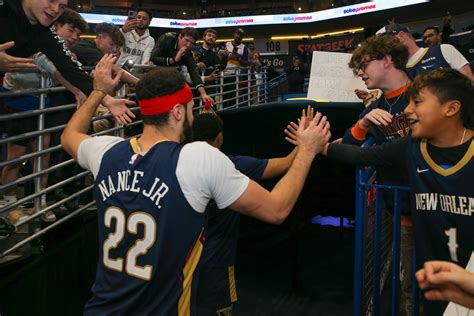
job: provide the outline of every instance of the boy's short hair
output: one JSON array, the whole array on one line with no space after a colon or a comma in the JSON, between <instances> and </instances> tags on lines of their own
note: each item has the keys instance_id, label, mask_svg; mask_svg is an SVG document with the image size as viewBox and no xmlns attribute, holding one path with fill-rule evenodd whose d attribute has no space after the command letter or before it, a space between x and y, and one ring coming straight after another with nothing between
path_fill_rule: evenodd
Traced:
<instances>
[{"instance_id":1,"label":"boy's short hair","mask_svg":"<svg viewBox=\"0 0 474 316\"><path fill-rule=\"evenodd\" d=\"M195 141L203 141L210 142L214 141L217 137L223 130L223 121L217 114L204 112L194 117L193 126L193 135Z\"/></svg>"},{"instance_id":2,"label":"boy's short hair","mask_svg":"<svg viewBox=\"0 0 474 316\"><path fill-rule=\"evenodd\" d=\"M399 39L394 36L374 36L367 39L360 44L360 46L355 49L348 66L356 72L365 55L368 55L372 59L380 60L389 54L392 58L392 61L395 67L400 70L405 70L408 59L408 49L405 45L401 43Z\"/></svg>"},{"instance_id":3,"label":"boy's short hair","mask_svg":"<svg viewBox=\"0 0 474 316\"><path fill-rule=\"evenodd\" d=\"M108 23L101 23L96 25L95 32L97 34L104 34L108 35L117 46L121 47L124 45L125 41L124 37L119 28L116 26L112 24Z\"/></svg>"},{"instance_id":4,"label":"boy's short hair","mask_svg":"<svg viewBox=\"0 0 474 316\"><path fill-rule=\"evenodd\" d=\"M69 24L74 28L75 28L79 29L81 33L85 33L88 29L88 25L86 21L82 17L79 13L69 8L65 8L64 11L57 20L56 22L60 24L60 25Z\"/></svg>"},{"instance_id":5,"label":"boy's short hair","mask_svg":"<svg viewBox=\"0 0 474 316\"><path fill-rule=\"evenodd\" d=\"M456 70L449 68L440 69L427 74L418 75L413 82L410 88L407 90L406 95L407 99L415 99L419 94L421 90L425 88L435 95L441 103L454 100L458 100L461 105L461 119L464 126L471 127L473 121L474 95L474 87L472 81L467 77Z\"/></svg>"},{"instance_id":6,"label":"boy's short hair","mask_svg":"<svg viewBox=\"0 0 474 316\"><path fill-rule=\"evenodd\" d=\"M195 28L189 27L184 27L180 32L180 33L184 38L184 36L188 36L192 37L195 41L197 41L199 36L197 30Z\"/></svg>"}]
</instances>

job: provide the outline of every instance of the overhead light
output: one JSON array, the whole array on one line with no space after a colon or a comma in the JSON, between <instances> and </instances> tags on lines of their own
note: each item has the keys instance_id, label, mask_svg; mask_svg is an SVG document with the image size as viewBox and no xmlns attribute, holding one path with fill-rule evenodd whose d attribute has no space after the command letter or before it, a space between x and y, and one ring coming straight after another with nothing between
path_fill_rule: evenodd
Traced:
<instances>
[{"instance_id":1,"label":"overhead light","mask_svg":"<svg viewBox=\"0 0 474 316\"><path fill-rule=\"evenodd\" d=\"M331 32L318 34L314 35L311 36L311 39L320 38L324 37L329 36L341 35L347 33L355 33L364 31L364 28L354 28L356 29L352 29L337 31Z\"/></svg>"},{"instance_id":2,"label":"overhead light","mask_svg":"<svg viewBox=\"0 0 474 316\"><path fill-rule=\"evenodd\" d=\"M80 38L87 39L95 39L96 37L96 35L81 35Z\"/></svg>"},{"instance_id":3,"label":"overhead light","mask_svg":"<svg viewBox=\"0 0 474 316\"><path fill-rule=\"evenodd\" d=\"M224 42L228 42L233 41L233 38L224 38L220 39L218 39L215 41L219 43ZM241 40L245 42L254 41L254 38L252 37L246 37L248 38L244 38Z\"/></svg>"},{"instance_id":4,"label":"overhead light","mask_svg":"<svg viewBox=\"0 0 474 316\"><path fill-rule=\"evenodd\" d=\"M308 35L289 35L287 36L273 36L272 35L271 40L294 40L306 38L310 38L309 37Z\"/></svg>"},{"instance_id":5,"label":"overhead light","mask_svg":"<svg viewBox=\"0 0 474 316\"><path fill-rule=\"evenodd\" d=\"M298 7L298 11L301 11L303 9L300 7Z\"/></svg>"},{"instance_id":6,"label":"overhead light","mask_svg":"<svg viewBox=\"0 0 474 316\"><path fill-rule=\"evenodd\" d=\"M186 12L184 11L181 13L184 15L186 15Z\"/></svg>"}]
</instances>

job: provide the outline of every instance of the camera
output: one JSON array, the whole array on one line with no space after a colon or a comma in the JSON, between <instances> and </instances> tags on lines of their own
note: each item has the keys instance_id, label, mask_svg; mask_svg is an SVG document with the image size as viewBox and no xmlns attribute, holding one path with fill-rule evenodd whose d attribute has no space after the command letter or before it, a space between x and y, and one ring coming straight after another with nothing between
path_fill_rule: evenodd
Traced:
<instances>
[{"instance_id":1,"label":"camera","mask_svg":"<svg viewBox=\"0 0 474 316\"><path fill-rule=\"evenodd\" d=\"M137 15L137 11L130 10L129 12L128 10L128 19L135 19Z\"/></svg>"},{"instance_id":2,"label":"camera","mask_svg":"<svg viewBox=\"0 0 474 316\"><path fill-rule=\"evenodd\" d=\"M129 72L131 71L135 64L134 60L130 59L129 59L125 61L121 67L123 69Z\"/></svg>"}]
</instances>

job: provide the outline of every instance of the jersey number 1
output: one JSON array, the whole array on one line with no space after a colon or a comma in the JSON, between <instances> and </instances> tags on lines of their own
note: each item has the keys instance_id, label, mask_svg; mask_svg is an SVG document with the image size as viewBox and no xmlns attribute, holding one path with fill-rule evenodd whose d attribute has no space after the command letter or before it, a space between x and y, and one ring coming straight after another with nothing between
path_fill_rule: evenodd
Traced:
<instances>
[{"instance_id":1,"label":"jersey number 1","mask_svg":"<svg viewBox=\"0 0 474 316\"><path fill-rule=\"evenodd\" d=\"M115 258L110 258L110 250L116 248L124 238L126 231L131 234L137 234L139 225L143 225L144 230L143 238L136 241L135 243L127 252L125 260L125 272L130 276L149 281L151 278L153 266L149 265L141 266L137 264L137 257L146 254L155 242L156 236L156 223L153 217L149 214L142 212L133 212L126 221L124 212L120 208L114 207L109 207L104 214L104 225L110 229L113 218L115 221L115 230L109 234L103 245L103 264L110 269L120 272L124 272L124 258L119 257Z\"/></svg>"},{"instance_id":2,"label":"jersey number 1","mask_svg":"<svg viewBox=\"0 0 474 316\"><path fill-rule=\"evenodd\" d=\"M451 228L445 231L445 233L449 239L447 244L450 252L451 260L457 262L458 262L457 251L458 246L457 241L457 229L455 228Z\"/></svg>"}]
</instances>

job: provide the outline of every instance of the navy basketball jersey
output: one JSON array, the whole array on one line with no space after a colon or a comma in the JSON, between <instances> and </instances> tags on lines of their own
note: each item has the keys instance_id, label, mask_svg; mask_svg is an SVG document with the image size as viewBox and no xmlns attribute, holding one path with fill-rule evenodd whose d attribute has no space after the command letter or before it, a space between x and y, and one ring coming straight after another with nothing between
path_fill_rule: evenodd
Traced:
<instances>
[{"instance_id":1,"label":"navy basketball jersey","mask_svg":"<svg viewBox=\"0 0 474 316\"><path fill-rule=\"evenodd\" d=\"M442 53L440 45L427 48L422 48L425 50L418 60L411 64L407 64L406 71L410 79L413 80L417 75L430 73L438 69L447 68L451 68L450 64L447 62Z\"/></svg>"},{"instance_id":2,"label":"navy basketball jersey","mask_svg":"<svg viewBox=\"0 0 474 316\"><path fill-rule=\"evenodd\" d=\"M200 305L208 305L212 306L220 304L227 306L231 303L237 301L234 273L234 267L236 260L237 244L239 235L240 221L240 215L229 209L218 209L214 201L211 201L206 209L207 219L204 247L198 269L199 282L198 283L198 295L197 300ZM236 169L255 181L260 181L268 163L268 159L258 159L253 157L243 156L234 156L230 155L229 158L235 164Z\"/></svg>"},{"instance_id":3,"label":"navy basketball jersey","mask_svg":"<svg viewBox=\"0 0 474 316\"><path fill-rule=\"evenodd\" d=\"M408 165L412 186L412 217L414 225L417 262L418 268L422 267L423 263L430 260L445 260L455 262L465 268L471 260L471 256L474 249L474 144L472 140L464 156L456 163L451 166L441 166L435 163L428 153L426 140L420 140L410 139L408 149ZM425 309L425 315L442 315L448 303L432 302L427 302L428 313Z\"/></svg>"},{"instance_id":4,"label":"navy basketball jersey","mask_svg":"<svg viewBox=\"0 0 474 316\"><path fill-rule=\"evenodd\" d=\"M85 315L190 315L191 280L202 249L202 235L205 214L197 212L190 206L182 192L176 176L176 168L182 145L167 141L155 145L144 157L140 155L135 138L130 141L122 141L115 145L104 154L96 181L95 194L97 205L99 237L99 259L96 280L92 288L93 296L85 306Z\"/></svg>"}]
</instances>

